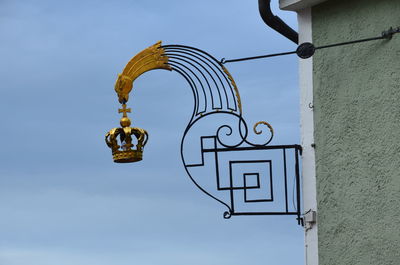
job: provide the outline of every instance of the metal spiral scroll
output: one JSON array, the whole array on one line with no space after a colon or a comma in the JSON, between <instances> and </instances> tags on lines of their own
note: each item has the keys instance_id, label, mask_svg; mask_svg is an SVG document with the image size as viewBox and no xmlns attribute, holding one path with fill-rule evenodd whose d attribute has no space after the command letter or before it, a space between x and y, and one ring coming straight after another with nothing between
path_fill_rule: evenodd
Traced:
<instances>
[{"instance_id":1,"label":"metal spiral scroll","mask_svg":"<svg viewBox=\"0 0 400 265\"><path fill-rule=\"evenodd\" d=\"M194 107L192 116L184 132L181 142L181 157L187 173L195 185L203 192L209 196L229 208L224 214L224 218L230 218L234 211L230 205L213 195L196 182L189 169L193 167L204 166L204 161L196 164L188 164L185 159L184 153L185 141L186 136L190 133L190 129L201 120L207 119L211 115L229 115L236 120L236 124L223 124L216 128L214 135L204 137L209 138L214 138L219 146L226 148L235 148L246 144L253 147L260 146L264 146L271 142L273 135L273 129L269 123L262 121L255 124L252 131L257 135L267 132L269 133L261 144L253 143L247 140L249 132L247 124L242 115L242 108L240 96L238 89L234 80L227 69L214 57L202 50L192 47L180 45L165 45L160 47L164 52L164 56L168 57L168 64L172 70L180 74L188 83L192 90L194 99ZM234 131L238 132L239 139L234 143L228 144L222 138L232 136ZM268 131L257 130L259 125L263 125L267 127Z\"/></svg>"}]
</instances>

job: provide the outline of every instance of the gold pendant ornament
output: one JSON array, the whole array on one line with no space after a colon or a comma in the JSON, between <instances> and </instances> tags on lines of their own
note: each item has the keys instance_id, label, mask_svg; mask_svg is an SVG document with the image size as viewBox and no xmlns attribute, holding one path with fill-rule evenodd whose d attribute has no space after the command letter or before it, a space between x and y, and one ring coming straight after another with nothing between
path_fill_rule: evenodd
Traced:
<instances>
[{"instance_id":1,"label":"gold pendant ornament","mask_svg":"<svg viewBox=\"0 0 400 265\"><path fill-rule=\"evenodd\" d=\"M166 56L163 48L161 48L161 40L155 44L145 49L133 57L128 63L121 74L119 74L115 84L115 90L118 95L118 99L121 104L123 104L127 102L129 98L129 94L131 91L133 86L133 82L142 74L151 70L158 69L172 70L171 66L168 65L168 56Z\"/></svg>"},{"instance_id":2,"label":"gold pendant ornament","mask_svg":"<svg viewBox=\"0 0 400 265\"><path fill-rule=\"evenodd\" d=\"M143 150L148 138L148 133L143 129L134 127L130 127L131 121L126 114L131 112L131 109L125 106L129 99L129 94L133 87L133 83L137 77L146 72L155 69L160 69L173 70L168 64L168 57L164 54L164 50L161 46L161 41L160 41L142 51L132 58L128 63L121 74L119 74L115 84L115 90L118 96L118 100L122 105L122 109L117 110L120 113L124 113L120 121L121 128L113 128L106 134L105 139L107 146L111 148L114 162L119 163L127 163L140 161L143 157Z\"/></svg>"},{"instance_id":3,"label":"gold pendant ornament","mask_svg":"<svg viewBox=\"0 0 400 265\"><path fill-rule=\"evenodd\" d=\"M148 137L148 133L144 129L138 128L134 128L130 127L131 122L126 113L130 113L131 109L127 109L125 104L123 104L123 108L119 109L119 113L123 113L123 116L120 121L121 128L114 128L107 133L105 137L106 144L111 148L114 162L119 163L125 163L136 162L142 160L143 154L143 148L147 141ZM133 135L135 138L131 139Z\"/></svg>"}]
</instances>

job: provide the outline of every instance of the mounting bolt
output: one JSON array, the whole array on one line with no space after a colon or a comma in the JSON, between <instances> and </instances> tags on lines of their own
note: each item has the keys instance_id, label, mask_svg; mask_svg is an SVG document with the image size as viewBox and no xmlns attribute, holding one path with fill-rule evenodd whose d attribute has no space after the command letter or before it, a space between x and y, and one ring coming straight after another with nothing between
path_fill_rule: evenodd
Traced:
<instances>
[{"instance_id":1,"label":"mounting bolt","mask_svg":"<svg viewBox=\"0 0 400 265\"><path fill-rule=\"evenodd\" d=\"M400 32L398 31L398 27L397 29L393 29L393 27L390 27L387 31L383 31L382 33L382 37L390 40L391 39L392 39L393 34Z\"/></svg>"},{"instance_id":2,"label":"mounting bolt","mask_svg":"<svg viewBox=\"0 0 400 265\"><path fill-rule=\"evenodd\" d=\"M311 43L309 42L305 42L305 43L300 44L296 50L296 53L300 58L305 59L309 58L313 56L315 52L315 46Z\"/></svg>"},{"instance_id":3,"label":"mounting bolt","mask_svg":"<svg viewBox=\"0 0 400 265\"><path fill-rule=\"evenodd\" d=\"M316 211L314 211L310 209L303 215L304 223L305 224L304 227L306 230L306 231L310 230L317 221L317 216Z\"/></svg>"}]
</instances>

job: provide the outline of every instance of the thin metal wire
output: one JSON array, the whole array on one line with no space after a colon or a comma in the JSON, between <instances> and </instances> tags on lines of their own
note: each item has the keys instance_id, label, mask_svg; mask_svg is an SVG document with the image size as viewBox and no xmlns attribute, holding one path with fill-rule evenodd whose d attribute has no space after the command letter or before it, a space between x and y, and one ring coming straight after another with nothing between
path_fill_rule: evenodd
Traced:
<instances>
[{"instance_id":1,"label":"thin metal wire","mask_svg":"<svg viewBox=\"0 0 400 265\"><path fill-rule=\"evenodd\" d=\"M387 37L383 36L379 36L381 37L376 37L363 39L351 41L339 43L334 44L326 45L315 47L316 50L328 48L341 46L353 44L365 42L376 40L387 39Z\"/></svg>"},{"instance_id":2,"label":"thin metal wire","mask_svg":"<svg viewBox=\"0 0 400 265\"><path fill-rule=\"evenodd\" d=\"M399 33L400 33L400 27L394 28L396 29L390 28L389 30L385 31L382 32L381 36L377 37L366 38L357 40L338 43L319 46L314 48L316 49L314 50L318 50L322 49L335 47L349 45L354 44L371 41L378 40L387 39L391 39L394 34ZM220 60L220 64L224 64L228 63L259 59L266 58L296 54L297 50L293 51L285 52L256 56L248 57L233 59L225 60L227 59L223 58Z\"/></svg>"},{"instance_id":3,"label":"thin metal wire","mask_svg":"<svg viewBox=\"0 0 400 265\"><path fill-rule=\"evenodd\" d=\"M253 60L265 58L281 56L293 54L296 54L296 51L291 51L289 52L278 53L272 54L264 55L249 57L234 59L225 60L225 58L224 58L219 62L222 64L230 63L235 62L245 61L249 60Z\"/></svg>"}]
</instances>

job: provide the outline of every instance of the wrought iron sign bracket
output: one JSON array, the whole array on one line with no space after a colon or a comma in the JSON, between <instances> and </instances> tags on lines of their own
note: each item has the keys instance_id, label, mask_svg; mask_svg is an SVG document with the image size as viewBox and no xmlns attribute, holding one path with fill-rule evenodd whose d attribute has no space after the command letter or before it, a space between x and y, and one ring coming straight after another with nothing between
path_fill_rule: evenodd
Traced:
<instances>
[{"instance_id":1,"label":"wrought iron sign bracket","mask_svg":"<svg viewBox=\"0 0 400 265\"><path fill-rule=\"evenodd\" d=\"M392 39L394 34L400 33L400 27L395 28L391 27L389 29L382 32L380 36L362 39L338 43L319 46L314 46L314 44L307 42L303 43L298 46L296 50L292 51L256 56L248 57L233 59L228 59L222 58L220 61L221 64L244 61L260 59L281 56L295 54L302 59L308 59L314 55L315 51L323 49L335 47L355 44L359 43L385 39L388 40Z\"/></svg>"},{"instance_id":2,"label":"wrought iron sign bracket","mask_svg":"<svg viewBox=\"0 0 400 265\"><path fill-rule=\"evenodd\" d=\"M182 45L163 45L159 42L139 53L131 59L117 79L115 87L119 103L123 106L118 111L122 116L120 122L121 127L112 129L106 135L106 142L112 152L114 162L123 163L142 161L144 148L148 139L148 134L143 128L131 127L131 122L127 115L132 110L126 106L136 78L149 70L162 69L176 72L186 80L192 91L194 102L193 112L182 137L180 151L183 164L189 177L201 191L225 207L224 218L243 215L289 215L296 216L298 223L302 225L300 159L302 149L300 145L270 145L274 135L273 127L266 121L256 122L250 130L243 116L239 90L232 76L226 67L215 58L206 52L196 48Z\"/></svg>"}]
</instances>

